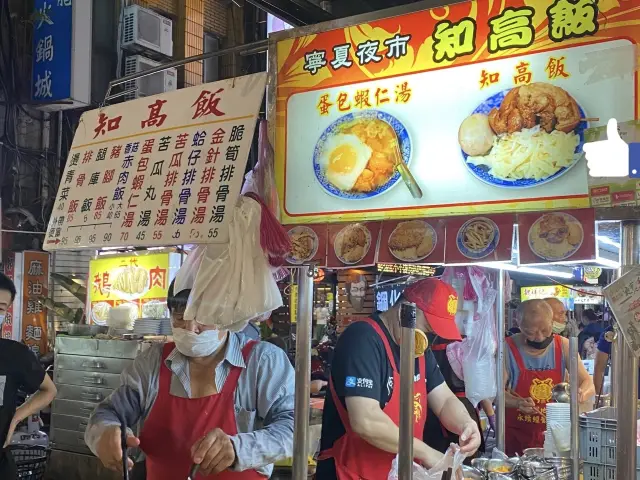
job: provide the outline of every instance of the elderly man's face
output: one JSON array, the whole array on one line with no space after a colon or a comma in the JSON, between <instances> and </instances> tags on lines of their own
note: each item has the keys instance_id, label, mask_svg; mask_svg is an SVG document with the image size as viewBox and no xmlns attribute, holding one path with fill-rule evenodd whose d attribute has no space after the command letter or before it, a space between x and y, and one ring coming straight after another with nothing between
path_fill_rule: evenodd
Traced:
<instances>
[{"instance_id":1,"label":"elderly man's face","mask_svg":"<svg viewBox=\"0 0 640 480\"><path fill-rule=\"evenodd\" d=\"M566 314L566 310L564 304L558 300L553 301L549 301L547 302L553 311L553 321L556 322L566 324L567 319Z\"/></svg>"},{"instance_id":2,"label":"elderly man's face","mask_svg":"<svg viewBox=\"0 0 640 480\"><path fill-rule=\"evenodd\" d=\"M534 312L524 312L523 319L521 326L521 330L526 339L532 342L541 342L543 341L552 335L552 316L543 312L538 311Z\"/></svg>"}]
</instances>

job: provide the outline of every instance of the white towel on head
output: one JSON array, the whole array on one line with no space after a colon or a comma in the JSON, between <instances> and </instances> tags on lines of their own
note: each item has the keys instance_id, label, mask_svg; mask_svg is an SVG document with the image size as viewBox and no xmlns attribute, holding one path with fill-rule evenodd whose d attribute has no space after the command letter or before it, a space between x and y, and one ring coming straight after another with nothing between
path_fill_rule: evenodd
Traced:
<instances>
[{"instance_id":1,"label":"white towel on head","mask_svg":"<svg viewBox=\"0 0 640 480\"><path fill-rule=\"evenodd\" d=\"M196 320L202 324L237 331L242 330L248 321L282 306L282 298L269 266L267 258L260 245L260 230L261 206L254 200L241 196L233 212L233 217L229 226L230 239L228 244L200 245L194 249L176 275L174 289L176 293L186 289L191 290L184 316L188 320Z\"/></svg>"}]
</instances>

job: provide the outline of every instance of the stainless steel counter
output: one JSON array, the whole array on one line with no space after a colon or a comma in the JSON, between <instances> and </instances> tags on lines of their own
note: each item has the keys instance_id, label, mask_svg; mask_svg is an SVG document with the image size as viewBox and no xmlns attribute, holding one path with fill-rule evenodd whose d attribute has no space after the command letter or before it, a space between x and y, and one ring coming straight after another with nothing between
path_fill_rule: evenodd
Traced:
<instances>
[{"instance_id":1,"label":"stainless steel counter","mask_svg":"<svg viewBox=\"0 0 640 480\"><path fill-rule=\"evenodd\" d=\"M101 340L90 338L59 335L55 341L54 382L58 390L58 394L52 405L51 434L52 455L47 474L49 478L109 480L116 477L101 467L100 461L92 455L84 441L84 434L90 416L96 405L107 397L119 384L119 376L123 369L130 365L138 354L146 346L142 341L120 340Z\"/></svg>"}]
</instances>

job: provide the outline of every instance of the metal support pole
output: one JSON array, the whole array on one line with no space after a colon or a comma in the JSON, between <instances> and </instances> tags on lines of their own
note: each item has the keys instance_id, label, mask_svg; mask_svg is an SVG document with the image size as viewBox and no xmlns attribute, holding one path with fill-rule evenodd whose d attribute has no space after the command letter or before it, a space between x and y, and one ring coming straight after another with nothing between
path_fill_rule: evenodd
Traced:
<instances>
[{"instance_id":1,"label":"metal support pole","mask_svg":"<svg viewBox=\"0 0 640 480\"><path fill-rule=\"evenodd\" d=\"M504 372L505 366L505 340L506 336L505 327L505 272L502 270L498 270L498 286L496 312L497 330L497 354L496 369L497 387L495 403L496 403L496 447L503 452L505 451L505 378Z\"/></svg>"},{"instance_id":2,"label":"metal support pole","mask_svg":"<svg viewBox=\"0 0 640 480\"><path fill-rule=\"evenodd\" d=\"M579 459L579 429L579 402L578 391L579 387L578 370L578 338L574 328L569 341L569 368L570 390L570 408L571 430L571 447L572 469L572 480L579 480L579 470L580 466Z\"/></svg>"},{"instance_id":3,"label":"metal support pole","mask_svg":"<svg viewBox=\"0 0 640 480\"><path fill-rule=\"evenodd\" d=\"M416 306L412 303L403 303L400 312L401 334L400 363L400 409L399 442L399 480L411 480L413 476L413 426L414 422L413 409L413 392L415 361L415 341L414 332L416 325Z\"/></svg>"},{"instance_id":4,"label":"metal support pole","mask_svg":"<svg viewBox=\"0 0 640 480\"><path fill-rule=\"evenodd\" d=\"M616 440L617 453L616 458L616 478L623 479L632 479L636 477L636 448L638 369L638 360L625 340L618 343L619 349L618 353L620 366L618 389L619 394L616 412L617 421ZM621 275L640 263L640 221L623 221L621 225ZM624 388L620 385L624 379Z\"/></svg>"},{"instance_id":5,"label":"metal support pole","mask_svg":"<svg viewBox=\"0 0 640 480\"><path fill-rule=\"evenodd\" d=\"M305 480L308 476L308 450L310 399L311 345L312 325L313 290L313 280L314 266L301 266L298 271L298 296L296 334L295 376L294 431L293 471L292 480Z\"/></svg>"},{"instance_id":6,"label":"metal support pole","mask_svg":"<svg viewBox=\"0 0 640 480\"><path fill-rule=\"evenodd\" d=\"M615 335L614 339L611 343L611 360L610 383L610 407L618 407L618 400L621 394L619 387L623 383L619 381L620 365L620 343L625 341L622 334L619 330L617 324L614 324L614 329Z\"/></svg>"}]
</instances>

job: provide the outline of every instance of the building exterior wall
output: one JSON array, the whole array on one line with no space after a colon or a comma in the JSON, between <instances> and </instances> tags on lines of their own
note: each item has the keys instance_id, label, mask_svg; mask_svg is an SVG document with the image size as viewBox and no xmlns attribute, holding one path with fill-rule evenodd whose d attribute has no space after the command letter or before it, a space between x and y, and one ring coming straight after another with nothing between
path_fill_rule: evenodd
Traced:
<instances>
[{"instance_id":1,"label":"building exterior wall","mask_svg":"<svg viewBox=\"0 0 640 480\"><path fill-rule=\"evenodd\" d=\"M224 0L133 0L134 3L146 8L152 9L170 17L174 22L174 58L178 59L203 54L204 38L205 32L215 35L220 38L227 36L228 26L227 14L228 8ZM201 84L203 79L203 62L191 62L179 71L179 85L186 87Z\"/></svg>"},{"instance_id":2,"label":"building exterior wall","mask_svg":"<svg viewBox=\"0 0 640 480\"><path fill-rule=\"evenodd\" d=\"M205 0L204 25L204 30L209 33L216 35L220 37L225 37L227 34L227 12L228 10L224 1L220 0Z\"/></svg>"}]
</instances>

